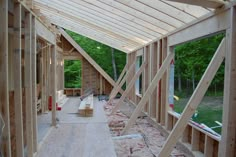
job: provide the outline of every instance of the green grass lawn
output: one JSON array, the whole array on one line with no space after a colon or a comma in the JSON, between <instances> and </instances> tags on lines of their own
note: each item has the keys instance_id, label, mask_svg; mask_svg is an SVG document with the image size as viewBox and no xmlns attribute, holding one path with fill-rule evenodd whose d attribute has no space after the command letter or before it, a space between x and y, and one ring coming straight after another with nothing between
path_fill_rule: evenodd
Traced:
<instances>
[{"instance_id":1,"label":"green grass lawn","mask_svg":"<svg viewBox=\"0 0 236 157\"><path fill-rule=\"evenodd\" d=\"M209 127L213 127L219 125L214 122L217 121L222 122L222 109L223 97L211 97L207 96L209 97L205 97L201 103L197 108L198 114L196 118L193 118L193 122L194 121L198 123L203 123ZM180 100L175 102L174 110L179 113L181 113L186 105L189 98L180 98ZM212 129L215 131L220 134L221 134L221 128L215 128L217 129Z\"/></svg>"}]
</instances>

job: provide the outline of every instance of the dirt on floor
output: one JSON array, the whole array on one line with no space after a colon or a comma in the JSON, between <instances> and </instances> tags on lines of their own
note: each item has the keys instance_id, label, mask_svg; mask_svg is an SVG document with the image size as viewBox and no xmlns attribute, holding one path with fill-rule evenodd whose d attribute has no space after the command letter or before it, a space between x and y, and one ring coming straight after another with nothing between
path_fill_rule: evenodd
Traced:
<instances>
[{"instance_id":1,"label":"dirt on floor","mask_svg":"<svg viewBox=\"0 0 236 157\"><path fill-rule=\"evenodd\" d=\"M136 124L128 131L127 135L121 136L120 137L121 132L125 126L129 118L127 114L123 114L129 110L128 112L132 112L132 109L128 109L124 112L120 110L118 110L115 114L111 115L110 114L111 111L114 106L117 102L115 99L111 105L105 104L104 109L107 116L111 134L112 134L116 152L118 157L157 157L165 141L165 138L160 131L149 123L146 116L141 116L136 120ZM171 152L171 157L186 157L188 156L181 151L176 149L176 148Z\"/></svg>"}]
</instances>

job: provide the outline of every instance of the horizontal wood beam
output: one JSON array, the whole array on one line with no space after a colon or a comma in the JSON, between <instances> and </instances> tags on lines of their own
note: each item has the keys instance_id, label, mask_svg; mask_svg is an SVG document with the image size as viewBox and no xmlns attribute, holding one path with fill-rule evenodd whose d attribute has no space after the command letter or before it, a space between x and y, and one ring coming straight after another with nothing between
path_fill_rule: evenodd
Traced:
<instances>
[{"instance_id":1,"label":"horizontal wood beam","mask_svg":"<svg viewBox=\"0 0 236 157\"><path fill-rule=\"evenodd\" d=\"M198 106L202 100L208 88L225 57L225 53L226 49L225 39L223 39L216 52L207 68L198 85L193 94L189 100L186 106L173 130L172 130L159 154L159 156L164 157L168 157L178 140L180 138L184 131L187 125L189 120L194 113Z\"/></svg>"},{"instance_id":2,"label":"horizontal wood beam","mask_svg":"<svg viewBox=\"0 0 236 157\"><path fill-rule=\"evenodd\" d=\"M121 134L125 134L128 130L135 122L138 116L139 116L143 109L145 104L146 104L154 90L158 83L169 66L174 57L174 53L170 53L166 58L163 63L159 70L152 81L149 85L142 98L134 111L131 116L127 124Z\"/></svg>"},{"instance_id":3,"label":"horizontal wood beam","mask_svg":"<svg viewBox=\"0 0 236 157\"><path fill-rule=\"evenodd\" d=\"M36 31L37 35L41 37L43 39L47 41L52 44L55 44L56 42L56 38L55 34L54 34L49 30L47 30L49 29L42 24L42 23L37 20L36 19L35 25L36 23Z\"/></svg>"},{"instance_id":4,"label":"horizontal wood beam","mask_svg":"<svg viewBox=\"0 0 236 157\"><path fill-rule=\"evenodd\" d=\"M172 46L186 42L196 39L211 35L225 30L230 27L230 13L229 9L226 10L224 9L220 10L218 10L218 11L207 18L206 18L203 20L196 22L191 23L183 28L168 35L168 46ZM204 25L204 30L203 28Z\"/></svg>"},{"instance_id":5,"label":"horizontal wood beam","mask_svg":"<svg viewBox=\"0 0 236 157\"><path fill-rule=\"evenodd\" d=\"M217 8L221 7L226 4L226 2L222 0L167 0L170 1L182 3L193 5L202 6L202 7L211 8Z\"/></svg>"}]
</instances>

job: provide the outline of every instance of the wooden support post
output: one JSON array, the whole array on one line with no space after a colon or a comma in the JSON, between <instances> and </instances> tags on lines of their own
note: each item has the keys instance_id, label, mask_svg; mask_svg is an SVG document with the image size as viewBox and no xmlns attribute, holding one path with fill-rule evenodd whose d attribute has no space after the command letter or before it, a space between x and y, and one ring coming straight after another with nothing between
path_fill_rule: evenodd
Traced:
<instances>
[{"instance_id":1,"label":"wooden support post","mask_svg":"<svg viewBox=\"0 0 236 157\"><path fill-rule=\"evenodd\" d=\"M22 11L21 6L22 5L17 2L15 2L14 5L14 79L14 102L15 120L15 124L16 130L15 128L16 142L16 156L19 157L24 157L24 150L23 131L23 122L22 103L22 69L21 71L22 65L22 61L21 56L22 52L21 43L21 26L22 28L21 21L22 23L21 13Z\"/></svg>"},{"instance_id":2,"label":"wooden support post","mask_svg":"<svg viewBox=\"0 0 236 157\"><path fill-rule=\"evenodd\" d=\"M1 132L2 136L1 138L2 144L0 150L1 151L3 156L6 157L11 157L11 150L10 131L10 126L9 107L9 96L8 77L8 0L1 0L0 3L0 18L2 23L0 26L0 77L1 75L0 84L0 114L3 121L2 123L1 121L2 128L5 123L4 129L3 127L3 132Z\"/></svg>"},{"instance_id":3,"label":"wooden support post","mask_svg":"<svg viewBox=\"0 0 236 157\"><path fill-rule=\"evenodd\" d=\"M41 100L42 104L41 104L42 106L41 111L42 109L42 113L46 112L46 91L45 80L46 82L45 77L45 58L48 47L47 43L44 43L43 45L43 49L41 51L41 75L40 80L41 78Z\"/></svg>"},{"instance_id":4,"label":"wooden support post","mask_svg":"<svg viewBox=\"0 0 236 157\"><path fill-rule=\"evenodd\" d=\"M168 157L170 154L174 146L183 133L186 127L189 120L194 113L199 104L203 98L208 88L216 73L224 59L225 55L226 46L225 41L225 39L223 39L217 50L203 76L193 94L187 104L180 118L172 131L167 139L164 146L159 154L159 156L164 157Z\"/></svg>"},{"instance_id":5,"label":"wooden support post","mask_svg":"<svg viewBox=\"0 0 236 157\"><path fill-rule=\"evenodd\" d=\"M157 42L156 41L153 45L153 48L152 57L150 58L152 63L151 80L152 80L157 72L157 67L158 63L157 58ZM157 89L156 87L151 97L151 105L152 103L151 115L150 115L151 117L156 119L156 115L157 101Z\"/></svg>"},{"instance_id":6,"label":"wooden support post","mask_svg":"<svg viewBox=\"0 0 236 157\"><path fill-rule=\"evenodd\" d=\"M110 95L113 95L114 93L115 87L117 87L120 83L120 82L122 79L124 75L127 70L127 64L126 64L122 71L122 72L119 77L115 84L114 88L112 90ZM101 76L102 76L102 75L101 74Z\"/></svg>"},{"instance_id":7,"label":"wooden support post","mask_svg":"<svg viewBox=\"0 0 236 157\"><path fill-rule=\"evenodd\" d=\"M157 73L152 81L148 87L141 100L134 111L126 126L122 132L123 135L132 125L133 125L137 118L140 114L144 106L147 102L150 97L150 96L153 92L157 84L163 75L173 58L174 56L174 54L172 53L170 53L163 63L160 69Z\"/></svg>"},{"instance_id":8,"label":"wooden support post","mask_svg":"<svg viewBox=\"0 0 236 157\"><path fill-rule=\"evenodd\" d=\"M175 96L170 94L172 94L172 92L170 92L170 87L174 90L174 83L175 82L171 82L170 83L171 79L173 79L173 81L174 81L174 78L172 78L170 78L170 69L173 68L174 61L174 57L173 59L170 66L169 67L166 72L165 81L165 89L166 93L165 94L165 98L162 99L164 100L163 104L165 108L165 119L164 124L167 128L168 124L168 111L172 111L172 109L170 105L170 98L169 98L170 96L174 97ZM169 54L170 53L174 53L174 47L167 47L167 52L165 53ZM174 93L174 92L173 90L173 95ZM173 72L172 74L174 75Z\"/></svg>"},{"instance_id":9,"label":"wooden support post","mask_svg":"<svg viewBox=\"0 0 236 157\"><path fill-rule=\"evenodd\" d=\"M144 49L144 61L148 63L148 67L147 65L144 72L144 81L145 93L146 91L147 90L150 83L149 80L149 63L150 65L149 60L150 59L149 56L150 51L148 50L150 50L149 46L146 46ZM149 102L148 99L145 105L144 111L148 113L149 111Z\"/></svg>"},{"instance_id":10,"label":"wooden support post","mask_svg":"<svg viewBox=\"0 0 236 157\"><path fill-rule=\"evenodd\" d=\"M122 105L125 98L129 93L135 83L136 79L140 76L147 64L146 63L145 61L133 77L131 81L129 82L127 87L123 94L122 95L118 102L113 109L111 113L112 115L120 106L121 105Z\"/></svg>"},{"instance_id":11,"label":"wooden support post","mask_svg":"<svg viewBox=\"0 0 236 157\"><path fill-rule=\"evenodd\" d=\"M54 45L52 45L52 56L51 58L52 64L51 68L52 66L51 83L51 87L52 103L52 126L56 126L56 46Z\"/></svg>"},{"instance_id":12,"label":"wooden support post","mask_svg":"<svg viewBox=\"0 0 236 157\"><path fill-rule=\"evenodd\" d=\"M25 65L24 64L25 70L24 69L25 77L25 82L24 84L25 88L26 106L26 136L27 152L27 156L29 157L33 157L33 133L32 128L33 130L32 121L32 79L31 62L32 56L31 58L32 50L31 52L32 44L31 46L32 38L32 31L31 27L32 23L32 17L31 13L27 12L26 11L25 18L25 51L24 55Z\"/></svg>"},{"instance_id":13,"label":"wooden support post","mask_svg":"<svg viewBox=\"0 0 236 157\"><path fill-rule=\"evenodd\" d=\"M160 103L161 110L160 115L161 113L160 118L160 123L161 125L165 125L166 119L166 107L168 103L168 85L169 81L167 80L168 78L168 70L166 70L161 80L161 105ZM164 61L167 56L167 38L164 38L162 41L162 61ZM169 65L168 68L169 70Z\"/></svg>"},{"instance_id":14,"label":"wooden support post","mask_svg":"<svg viewBox=\"0 0 236 157\"><path fill-rule=\"evenodd\" d=\"M223 120L222 132L222 136L220 144L220 149L218 156L224 156L231 157L236 156L236 113L235 115L236 107L236 52L236 8L235 6L231 8L231 25L229 29L227 30L226 35L226 47L227 51L225 63L225 70L224 91L224 100L222 122Z\"/></svg>"},{"instance_id":15,"label":"wooden support post","mask_svg":"<svg viewBox=\"0 0 236 157\"><path fill-rule=\"evenodd\" d=\"M191 146L192 146L191 150L194 151L199 151L199 147L200 135L200 131L194 128L192 130L192 134L191 138L192 136L191 142L192 140Z\"/></svg>"},{"instance_id":16,"label":"wooden support post","mask_svg":"<svg viewBox=\"0 0 236 157\"><path fill-rule=\"evenodd\" d=\"M99 92L101 96L103 93L103 85L102 80L103 78L101 74L99 76L100 86L99 84L100 88L99 86L100 92ZM114 88L113 87L113 89L114 89ZM111 91L111 93L112 93L112 92Z\"/></svg>"},{"instance_id":17,"label":"wooden support post","mask_svg":"<svg viewBox=\"0 0 236 157\"><path fill-rule=\"evenodd\" d=\"M149 47L148 63L148 84L150 84L153 78L152 77L152 72L153 66L152 68L153 60L152 61L153 53L153 44L150 44ZM153 101L152 96L150 96L149 100L148 104L149 103L148 113L150 117L153 117L152 111L153 105Z\"/></svg>"},{"instance_id":18,"label":"wooden support post","mask_svg":"<svg viewBox=\"0 0 236 157\"><path fill-rule=\"evenodd\" d=\"M214 140L210 137L206 135L205 138L204 154L206 157L211 156L212 156L214 152L214 151L213 147L214 149Z\"/></svg>"},{"instance_id":19,"label":"wooden support post","mask_svg":"<svg viewBox=\"0 0 236 157\"><path fill-rule=\"evenodd\" d=\"M161 101L160 96L161 94L160 89L161 85L160 84L160 80L157 84L157 93L156 97L157 95L157 99L156 114L156 122L159 123L160 123L161 118L160 117L161 113L161 109L160 106L161 104L160 101L161 103L160 99ZM162 51L162 41L160 40L158 41L157 54L157 71L158 73L161 63L161 59L162 53L161 55Z\"/></svg>"},{"instance_id":20,"label":"wooden support post","mask_svg":"<svg viewBox=\"0 0 236 157\"><path fill-rule=\"evenodd\" d=\"M32 49L32 53L31 58L32 56L32 63L31 61L32 67L31 65L32 71L32 113L33 119L32 117L33 123L33 148L34 152L37 152L38 135L37 122L37 99L38 101L37 94L37 90L36 71L37 73L36 66L37 62L36 58L37 54L36 45L36 35L35 24L35 20L36 20L34 16L32 18Z\"/></svg>"},{"instance_id":21,"label":"wooden support post","mask_svg":"<svg viewBox=\"0 0 236 157\"><path fill-rule=\"evenodd\" d=\"M49 98L51 95L51 61L50 63L51 59L51 49L50 45L47 53L47 70L46 68L47 74L46 81L47 87L46 85L47 90L46 95L46 99L47 103L46 101L47 107L48 110Z\"/></svg>"},{"instance_id":22,"label":"wooden support post","mask_svg":"<svg viewBox=\"0 0 236 157\"><path fill-rule=\"evenodd\" d=\"M113 99L114 99L118 92L119 92L126 81L127 78L131 76L131 73L135 66L135 61L130 67L128 71L127 71L125 76L123 78L118 86L114 87L114 91L112 96L111 94L109 100L107 103L108 104L110 104Z\"/></svg>"}]
</instances>

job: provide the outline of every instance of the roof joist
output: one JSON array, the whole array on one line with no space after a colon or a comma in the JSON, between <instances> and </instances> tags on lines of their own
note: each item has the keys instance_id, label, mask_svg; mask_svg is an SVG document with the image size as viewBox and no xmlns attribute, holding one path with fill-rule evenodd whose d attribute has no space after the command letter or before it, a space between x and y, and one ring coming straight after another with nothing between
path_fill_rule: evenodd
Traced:
<instances>
[{"instance_id":1,"label":"roof joist","mask_svg":"<svg viewBox=\"0 0 236 157\"><path fill-rule=\"evenodd\" d=\"M187 4L200 6L208 8L218 8L224 5L225 4L227 3L222 0L169 0L167 1L172 1L176 2L185 3Z\"/></svg>"},{"instance_id":2,"label":"roof joist","mask_svg":"<svg viewBox=\"0 0 236 157\"><path fill-rule=\"evenodd\" d=\"M40 9L42 15L46 17L54 24L64 28L69 29L75 32L88 37L105 44L125 52L127 53L131 52L140 47L154 41L179 28L184 26L193 21L214 10L208 8L203 4L204 7L194 5L199 2L204 0L196 0L197 2L192 3L192 0L187 4L177 2L182 0L148 0L150 1L142 0L82 0L79 1L75 0L34 0L34 9ZM213 3L222 4L222 3L215 0ZM210 1L214 0L207 0Z\"/></svg>"}]
</instances>

